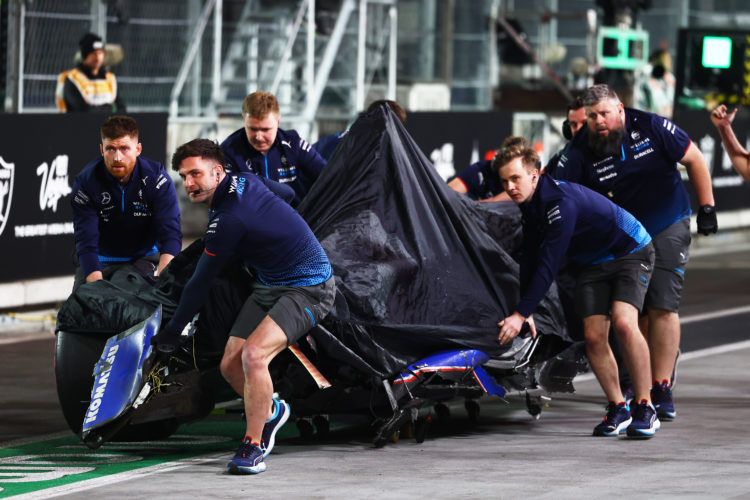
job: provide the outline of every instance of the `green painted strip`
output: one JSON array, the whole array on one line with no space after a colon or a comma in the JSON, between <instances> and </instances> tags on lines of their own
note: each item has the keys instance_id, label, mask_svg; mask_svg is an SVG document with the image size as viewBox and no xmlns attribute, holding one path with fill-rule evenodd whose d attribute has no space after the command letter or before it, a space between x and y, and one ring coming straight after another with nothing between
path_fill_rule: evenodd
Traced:
<instances>
[{"instance_id":1,"label":"green painted strip","mask_svg":"<svg viewBox=\"0 0 750 500\"><path fill-rule=\"evenodd\" d=\"M238 419L231 421L203 421L181 426L174 435L164 441L108 443L96 450L89 450L75 435L40 440L0 449L0 498L41 491L50 488L65 486L80 482L176 461L219 452L226 452L229 461L245 430L245 424ZM298 435L294 425L287 425L277 434L279 440Z\"/></svg>"}]
</instances>

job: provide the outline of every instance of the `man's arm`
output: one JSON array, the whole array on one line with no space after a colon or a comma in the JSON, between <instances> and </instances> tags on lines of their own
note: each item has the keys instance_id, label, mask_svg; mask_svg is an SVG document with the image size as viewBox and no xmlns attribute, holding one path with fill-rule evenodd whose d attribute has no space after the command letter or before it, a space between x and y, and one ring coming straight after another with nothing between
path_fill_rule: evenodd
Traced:
<instances>
[{"instance_id":1,"label":"man's arm","mask_svg":"<svg viewBox=\"0 0 750 500\"><path fill-rule=\"evenodd\" d=\"M95 281L102 280L103 276L102 271L98 270L90 273L86 276L85 281L87 283L93 282Z\"/></svg>"},{"instance_id":2,"label":"man's arm","mask_svg":"<svg viewBox=\"0 0 750 500\"><path fill-rule=\"evenodd\" d=\"M158 247L161 255L157 270L159 274L174 256L182 250L182 238L179 206L175 186L165 169L160 164L159 175L155 182L153 194L154 217L153 222L158 243Z\"/></svg>"},{"instance_id":3,"label":"man's arm","mask_svg":"<svg viewBox=\"0 0 750 500\"><path fill-rule=\"evenodd\" d=\"M467 194L468 192L466 185L461 178L457 177L448 183L448 186L460 194Z\"/></svg>"},{"instance_id":4,"label":"man's arm","mask_svg":"<svg viewBox=\"0 0 750 500\"><path fill-rule=\"evenodd\" d=\"M478 200L480 202L492 202L507 201L511 201L510 196L504 191L502 192L489 198Z\"/></svg>"},{"instance_id":5,"label":"man's arm","mask_svg":"<svg viewBox=\"0 0 750 500\"><path fill-rule=\"evenodd\" d=\"M691 183L695 191L699 205L709 205L714 206L714 201L711 177L708 166L702 153L692 141L683 158L678 161L685 166Z\"/></svg>"},{"instance_id":6,"label":"man's arm","mask_svg":"<svg viewBox=\"0 0 750 500\"><path fill-rule=\"evenodd\" d=\"M98 214L90 199L76 178L73 189L73 196L71 200L74 228L74 234L76 242L76 250L81 271L87 282L102 279L101 266L98 259L99 249L99 243Z\"/></svg>"},{"instance_id":7,"label":"man's arm","mask_svg":"<svg viewBox=\"0 0 750 500\"><path fill-rule=\"evenodd\" d=\"M697 215L697 232L704 235L717 232L718 228L713 196L711 176L706 162L704 157L696 145L691 141L687 151L683 157L679 162L685 166L691 183L696 193L699 207Z\"/></svg>"},{"instance_id":8,"label":"man's arm","mask_svg":"<svg viewBox=\"0 0 750 500\"><path fill-rule=\"evenodd\" d=\"M183 291L177 308L172 318L156 337L156 342L162 352L172 352L179 344L180 336L183 329L193 316L199 311L206 301L212 284L229 259L229 257L223 257L210 254L204 250L200 257L194 273L188 281Z\"/></svg>"},{"instance_id":9,"label":"man's arm","mask_svg":"<svg viewBox=\"0 0 750 500\"><path fill-rule=\"evenodd\" d=\"M501 329L498 339L504 344L510 341L518 335L524 322L529 321L533 337L537 334L531 318L534 311L546 293L558 272L571 240L575 227L575 222L577 218L577 208L571 203L567 203L563 199L557 206L560 216L556 216L548 222L544 236L537 253L537 262L533 262L529 259L521 260L522 274L529 274L528 283L521 282L521 298L515 312L497 324ZM524 239L528 238L525 231ZM550 212L546 208L545 213Z\"/></svg>"},{"instance_id":10,"label":"man's arm","mask_svg":"<svg viewBox=\"0 0 750 500\"><path fill-rule=\"evenodd\" d=\"M314 182L318 177L327 163L325 159L306 141L300 138L299 147L298 167L303 171L304 171L307 178Z\"/></svg>"},{"instance_id":11,"label":"man's arm","mask_svg":"<svg viewBox=\"0 0 750 500\"><path fill-rule=\"evenodd\" d=\"M294 189L289 186L273 180L251 174L261 182L272 192L288 204L292 204L296 195Z\"/></svg>"},{"instance_id":12,"label":"man's arm","mask_svg":"<svg viewBox=\"0 0 750 500\"><path fill-rule=\"evenodd\" d=\"M163 270L171 261L174 257L174 255L165 253L161 253L157 267L156 276L160 275Z\"/></svg>"},{"instance_id":13,"label":"man's arm","mask_svg":"<svg viewBox=\"0 0 750 500\"><path fill-rule=\"evenodd\" d=\"M711 120L718 130L725 149L731 160L733 166L739 175L745 180L750 180L750 154L739 142L731 126L738 110L734 109L731 113L727 113L727 107L724 105L719 105L711 114Z\"/></svg>"}]
</instances>

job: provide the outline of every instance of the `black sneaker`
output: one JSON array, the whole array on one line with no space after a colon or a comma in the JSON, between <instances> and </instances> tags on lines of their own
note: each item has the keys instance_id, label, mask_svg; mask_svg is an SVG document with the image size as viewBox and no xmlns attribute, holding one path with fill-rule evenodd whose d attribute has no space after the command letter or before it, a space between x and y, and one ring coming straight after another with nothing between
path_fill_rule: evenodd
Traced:
<instances>
[{"instance_id":1,"label":"black sneaker","mask_svg":"<svg viewBox=\"0 0 750 500\"><path fill-rule=\"evenodd\" d=\"M651 438L660 427L660 423L655 408L644 399L633 409L632 416L632 422L627 428L627 436L633 438Z\"/></svg>"},{"instance_id":2,"label":"black sneaker","mask_svg":"<svg viewBox=\"0 0 750 500\"><path fill-rule=\"evenodd\" d=\"M602 422L595 427L593 433L594 436L617 436L626 429L632 420L628 405L624 402L618 404L611 402L607 405L607 412Z\"/></svg>"},{"instance_id":3,"label":"black sneaker","mask_svg":"<svg viewBox=\"0 0 750 500\"><path fill-rule=\"evenodd\" d=\"M262 432L262 437L261 446L263 450L263 458L269 455L275 444L275 436L278 430L285 424L289 417L290 413L290 406L283 400L279 400L273 397L274 409L274 413L266 422Z\"/></svg>"},{"instance_id":4,"label":"black sneaker","mask_svg":"<svg viewBox=\"0 0 750 500\"><path fill-rule=\"evenodd\" d=\"M256 444L252 444L248 438L245 438L238 448L234 457L227 465L227 469L230 474L240 475L257 474L266 470L266 465L264 461L263 450Z\"/></svg>"},{"instance_id":5,"label":"black sneaker","mask_svg":"<svg viewBox=\"0 0 750 500\"><path fill-rule=\"evenodd\" d=\"M651 399L657 413L658 419L666 421L670 421L676 419L676 411L674 405L672 393L672 389L668 382L665 379L662 383L654 382L651 391Z\"/></svg>"}]
</instances>

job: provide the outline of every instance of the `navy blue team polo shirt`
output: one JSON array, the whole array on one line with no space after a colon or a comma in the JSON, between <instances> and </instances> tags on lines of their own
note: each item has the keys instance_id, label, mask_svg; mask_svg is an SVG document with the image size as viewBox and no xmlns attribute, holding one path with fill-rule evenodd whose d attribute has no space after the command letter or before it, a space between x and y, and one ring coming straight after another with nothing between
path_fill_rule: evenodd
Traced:
<instances>
[{"instance_id":1,"label":"navy blue team polo shirt","mask_svg":"<svg viewBox=\"0 0 750 500\"><path fill-rule=\"evenodd\" d=\"M210 286L231 257L238 256L254 271L258 280L266 286L313 286L327 281L332 275L332 268L324 250L305 221L293 208L271 192L256 175L227 175L216 189L209 212L209 221L204 240L205 248L194 273L184 288L178 307L169 323L163 329L167 338L176 336L206 301Z\"/></svg>"},{"instance_id":2,"label":"navy blue team polo shirt","mask_svg":"<svg viewBox=\"0 0 750 500\"><path fill-rule=\"evenodd\" d=\"M303 199L327 163L313 147L300 137L296 131L278 129L276 138L270 149L265 155L254 148L247 139L245 128L241 128L230 135L222 142L221 146L228 164L227 169L230 173L237 174L250 172L262 177L290 186L295 192L296 196L294 201L295 205Z\"/></svg>"},{"instance_id":3,"label":"navy blue team polo shirt","mask_svg":"<svg viewBox=\"0 0 750 500\"><path fill-rule=\"evenodd\" d=\"M324 282L330 278L332 271L328 258L313 232L299 214L270 191L255 176L227 175L216 190L209 213L209 223L205 237L205 251L208 255L222 257L240 256L248 266L254 269L260 282L268 286L313 286Z\"/></svg>"},{"instance_id":4,"label":"navy blue team polo shirt","mask_svg":"<svg viewBox=\"0 0 750 500\"><path fill-rule=\"evenodd\" d=\"M606 196L635 216L646 228L651 235L656 235L669 226L691 215L690 199L676 164L686 153L691 143L687 134L668 119L651 113L625 108L625 119L626 133L620 150L617 154L601 158L595 158L588 145L588 127L584 127L575 137L559 162L555 171L556 178L582 184Z\"/></svg>"},{"instance_id":5,"label":"navy blue team polo shirt","mask_svg":"<svg viewBox=\"0 0 750 500\"><path fill-rule=\"evenodd\" d=\"M496 172L492 172L492 160L480 160L461 171L457 176L463 183L467 190L467 194L471 199L480 200L492 197L503 192L503 188Z\"/></svg>"},{"instance_id":6,"label":"navy blue team polo shirt","mask_svg":"<svg viewBox=\"0 0 750 500\"><path fill-rule=\"evenodd\" d=\"M523 254L521 262L521 299L517 308L518 312L526 317L532 314L555 278L566 255L572 260L583 266L593 265L627 255L644 247L651 241L651 237L635 217L603 196L581 185L557 181L549 175L541 175L536 190L530 201L519 205L523 219Z\"/></svg>"},{"instance_id":7,"label":"navy blue team polo shirt","mask_svg":"<svg viewBox=\"0 0 750 500\"><path fill-rule=\"evenodd\" d=\"M176 255L181 251L182 239L178 201L174 184L161 163L139 156L128 183L123 186L106 169L101 156L85 166L75 179L71 201L78 258L84 277L108 264L129 261L158 252Z\"/></svg>"}]
</instances>

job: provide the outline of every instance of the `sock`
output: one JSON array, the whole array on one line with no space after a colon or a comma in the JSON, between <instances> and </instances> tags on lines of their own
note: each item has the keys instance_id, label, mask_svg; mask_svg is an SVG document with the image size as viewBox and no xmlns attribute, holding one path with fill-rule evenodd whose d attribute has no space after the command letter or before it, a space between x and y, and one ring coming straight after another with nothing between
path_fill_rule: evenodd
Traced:
<instances>
[{"instance_id":1,"label":"sock","mask_svg":"<svg viewBox=\"0 0 750 500\"><path fill-rule=\"evenodd\" d=\"M247 434L243 440L244 443L249 443L255 445L260 446L260 442L258 441L252 440L254 439L250 436L248 435Z\"/></svg>"}]
</instances>

